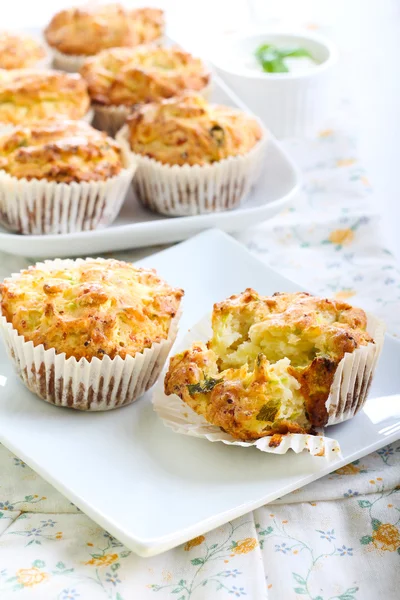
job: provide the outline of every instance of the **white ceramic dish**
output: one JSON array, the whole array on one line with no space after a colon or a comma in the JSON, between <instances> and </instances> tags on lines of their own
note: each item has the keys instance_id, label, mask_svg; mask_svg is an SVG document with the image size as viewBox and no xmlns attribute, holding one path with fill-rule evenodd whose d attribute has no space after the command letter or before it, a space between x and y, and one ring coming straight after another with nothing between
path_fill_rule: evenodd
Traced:
<instances>
[{"instance_id":1,"label":"white ceramic dish","mask_svg":"<svg viewBox=\"0 0 400 600\"><path fill-rule=\"evenodd\" d=\"M328 40L319 35L307 32L297 33L271 30L232 37L223 45L219 45L210 52L213 62L221 76L236 93L240 95L252 111L259 116L278 138L315 134L329 113L331 106L331 96L332 68L337 60L337 52L335 46ZM265 73L256 67L255 51L260 45L268 43L283 47L298 47L307 49L318 64L305 70L294 70L288 73ZM292 64L303 59L291 59Z\"/></svg>"},{"instance_id":2,"label":"white ceramic dish","mask_svg":"<svg viewBox=\"0 0 400 600\"><path fill-rule=\"evenodd\" d=\"M143 556L151 556L173 547L298 488L400 437L400 395L385 403L369 399L364 410L351 421L330 428L329 435L339 441L344 459L330 462L323 458L291 452L281 456L263 454L252 448L233 447L176 434L164 426L153 410L150 399L151 391L131 406L110 412L91 414L51 406L31 394L17 378L3 348L0 348L0 440L86 513L135 552ZM143 260L140 264L154 267L172 284L186 288L181 326L181 335L216 302L251 285L265 295L277 291L296 291L298 286L282 277L250 254L245 248L221 232L213 230ZM396 394L400 388L400 344L388 336L370 397Z\"/></svg>"},{"instance_id":3,"label":"white ceramic dish","mask_svg":"<svg viewBox=\"0 0 400 600\"><path fill-rule=\"evenodd\" d=\"M238 209L216 213L195 216L167 218L161 215L157 215L143 208L134 197L130 188L121 213L113 224L105 229L58 235L21 235L10 233L0 226L0 250L21 256L50 257L67 257L91 254L174 242L186 239L207 228L216 227L228 232L235 232L272 217L282 210L300 186L300 175L298 170L273 137L268 141L263 172L257 185ZM212 101L238 107L249 111L217 76L213 83Z\"/></svg>"}]
</instances>

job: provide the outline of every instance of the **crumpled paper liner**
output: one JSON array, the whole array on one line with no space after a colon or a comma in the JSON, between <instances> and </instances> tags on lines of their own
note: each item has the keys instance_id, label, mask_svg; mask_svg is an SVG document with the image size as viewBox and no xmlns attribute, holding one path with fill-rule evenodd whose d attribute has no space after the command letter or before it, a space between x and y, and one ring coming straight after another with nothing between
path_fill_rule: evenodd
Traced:
<instances>
[{"instance_id":1,"label":"crumpled paper liner","mask_svg":"<svg viewBox=\"0 0 400 600\"><path fill-rule=\"evenodd\" d=\"M164 394L164 384L165 368L154 390L152 401L155 410L161 418L166 426L171 428L174 432L195 437L204 438L212 442L221 442L228 445L247 447L255 447L265 453L284 454L290 449L297 453L307 450L314 456L322 456L329 460L340 458L341 454L339 443L335 440L322 435L298 434L287 434L279 437L267 436L251 442L246 442L237 440L227 433L222 431L219 427L208 423L203 416L197 414L175 394L168 396ZM212 335L210 315L207 315L190 330L174 350L178 353L189 347L195 342L201 341L207 342Z\"/></svg>"},{"instance_id":2,"label":"crumpled paper liner","mask_svg":"<svg viewBox=\"0 0 400 600\"><path fill-rule=\"evenodd\" d=\"M138 168L133 187L138 198L144 206L155 212L170 216L190 216L228 210L237 208L256 182L261 172L267 143L267 135L265 131L262 139L245 155L231 157L209 165L182 165L167 165L148 157L131 152L128 137L128 127L124 126L116 135L116 139L126 151L130 151L137 161Z\"/></svg>"},{"instance_id":3,"label":"crumpled paper liner","mask_svg":"<svg viewBox=\"0 0 400 600\"><path fill-rule=\"evenodd\" d=\"M134 105L130 106L122 105L103 105L94 103L92 104L94 112L93 126L102 131L106 131L110 136L115 136L124 125L128 117L134 108ZM210 98L212 89L212 84L208 84L201 92L207 100Z\"/></svg>"},{"instance_id":4,"label":"crumpled paper liner","mask_svg":"<svg viewBox=\"0 0 400 600\"><path fill-rule=\"evenodd\" d=\"M353 353L346 353L344 357L340 362L335 373L329 396L325 404L329 416L326 426L340 423L353 417L365 404L372 379L384 342L385 324L373 315L367 313L367 330L376 343L358 347Z\"/></svg>"},{"instance_id":5,"label":"crumpled paper liner","mask_svg":"<svg viewBox=\"0 0 400 600\"><path fill-rule=\"evenodd\" d=\"M35 347L31 341L27 342L0 313L0 329L4 339L8 353L16 368L18 375L28 389L44 400L54 405L87 411L102 411L109 410L132 403L144 394L155 383L161 372L176 337L181 310L171 321L168 338L147 348L141 353L123 359L119 356L112 359L105 355L102 359L95 357L89 362L84 358L78 361L73 357L66 359L65 353L57 354L54 349L45 349L42 344ZM37 264L42 268L50 270L54 267L58 268L79 263L84 264L85 260L56 259ZM20 274L12 274L11 279L16 278Z\"/></svg>"},{"instance_id":6,"label":"crumpled paper liner","mask_svg":"<svg viewBox=\"0 0 400 600\"><path fill-rule=\"evenodd\" d=\"M136 163L133 157L122 149L122 156L124 167L119 174L104 181L61 183L52 181L33 179L29 181L25 178L19 179L10 175L4 171L0 170L0 223L8 229L23 234L37 235L46 234L61 234L92 230L106 227L114 221L122 206L129 186L136 170Z\"/></svg>"}]
</instances>

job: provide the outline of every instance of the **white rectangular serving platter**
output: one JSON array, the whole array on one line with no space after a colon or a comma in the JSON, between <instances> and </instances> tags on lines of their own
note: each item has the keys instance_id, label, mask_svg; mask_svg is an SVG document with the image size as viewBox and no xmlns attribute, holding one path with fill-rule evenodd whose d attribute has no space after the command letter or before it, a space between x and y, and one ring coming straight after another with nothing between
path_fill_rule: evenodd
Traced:
<instances>
[{"instance_id":1,"label":"white rectangular serving platter","mask_svg":"<svg viewBox=\"0 0 400 600\"><path fill-rule=\"evenodd\" d=\"M328 434L340 442L344 458L329 462L324 458L290 452L281 456L262 453L254 448L234 447L176 434L164 426L152 408L151 391L131 406L108 412L92 414L54 407L34 396L20 383L4 350L0 346L0 441L64 494L82 510L132 550L145 557L162 552L265 504L393 441L400 438L400 394L384 401L375 398L398 393L400 389L400 344L388 335L367 406L353 420L331 428ZM153 267L172 284L186 289L181 327L181 335L211 309L213 303L250 286L265 294L281 291L297 291L298 286L271 270L230 237L217 230L211 230L144 260L139 265Z\"/></svg>"},{"instance_id":2,"label":"white rectangular serving platter","mask_svg":"<svg viewBox=\"0 0 400 600\"><path fill-rule=\"evenodd\" d=\"M280 212L289 202L300 187L300 172L272 135L268 133L269 139L265 159L265 167L257 184L239 208L230 211L185 217L167 217L153 213L141 206L130 188L121 211L115 222L107 228L76 233L55 235L22 235L13 233L0 226L0 250L16 255L42 257L59 257L85 255L175 242L188 238L208 228L217 227L227 232L235 232L270 218ZM212 102L229 105L251 112L218 76L213 76L213 85Z\"/></svg>"}]
</instances>

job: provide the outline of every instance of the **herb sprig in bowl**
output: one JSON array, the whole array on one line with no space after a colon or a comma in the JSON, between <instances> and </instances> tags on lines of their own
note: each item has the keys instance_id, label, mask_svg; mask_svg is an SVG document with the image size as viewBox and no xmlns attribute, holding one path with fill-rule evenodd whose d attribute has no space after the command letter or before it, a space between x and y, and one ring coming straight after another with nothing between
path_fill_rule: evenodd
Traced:
<instances>
[{"instance_id":1,"label":"herb sprig in bowl","mask_svg":"<svg viewBox=\"0 0 400 600\"><path fill-rule=\"evenodd\" d=\"M281 47L271 44L262 44L255 50L255 56L264 72L271 73L286 73L290 71L285 62L285 58L306 58L313 59L313 58L309 51L304 48L298 47Z\"/></svg>"}]
</instances>

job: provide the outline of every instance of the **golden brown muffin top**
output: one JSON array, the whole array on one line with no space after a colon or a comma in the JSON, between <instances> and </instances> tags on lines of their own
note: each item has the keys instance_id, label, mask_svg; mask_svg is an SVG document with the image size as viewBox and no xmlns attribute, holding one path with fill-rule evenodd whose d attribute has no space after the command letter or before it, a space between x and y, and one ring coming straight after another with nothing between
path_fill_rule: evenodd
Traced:
<instances>
[{"instance_id":1,"label":"golden brown muffin top","mask_svg":"<svg viewBox=\"0 0 400 600\"><path fill-rule=\"evenodd\" d=\"M245 154L251 150L262 137L263 133L257 120L244 112L225 106L210 104L199 94L188 92L182 96L168 100L142 105L136 108L128 119L129 140L132 151L154 159L164 164L179 165L207 165L234 156Z\"/></svg>"},{"instance_id":2,"label":"golden brown muffin top","mask_svg":"<svg viewBox=\"0 0 400 600\"><path fill-rule=\"evenodd\" d=\"M176 394L198 413L236 438L246 440L288 432L307 433L315 426L323 426L329 420L325 405L336 369L344 354L373 341L366 330L367 318L363 310L338 301L315 297L305 293L283 293L268 297L260 295L251 288L242 293L215 305L212 317L213 336L207 345L199 343L172 358L165 381L166 394Z\"/></svg>"},{"instance_id":3,"label":"golden brown muffin top","mask_svg":"<svg viewBox=\"0 0 400 600\"><path fill-rule=\"evenodd\" d=\"M33 38L27 35L16 33L0 31L0 69L10 69L27 68L32 67L45 57L46 53L43 47Z\"/></svg>"},{"instance_id":4,"label":"golden brown muffin top","mask_svg":"<svg viewBox=\"0 0 400 600\"><path fill-rule=\"evenodd\" d=\"M188 89L199 91L206 87L210 79L210 72L203 62L178 47L169 48L141 46L137 48L114 48L102 51L97 55L86 60L80 71L88 84L89 93L93 102L105 105L134 105L138 103L149 102L178 95L183 91Z\"/></svg>"},{"instance_id":5,"label":"golden brown muffin top","mask_svg":"<svg viewBox=\"0 0 400 600\"><path fill-rule=\"evenodd\" d=\"M18 125L22 123L30 123L57 117L64 117L68 119L80 119L89 111L90 101L87 91L86 83L80 75L56 71L33 69L16 69L14 70L0 70L0 122Z\"/></svg>"},{"instance_id":6,"label":"golden brown muffin top","mask_svg":"<svg viewBox=\"0 0 400 600\"><path fill-rule=\"evenodd\" d=\"M171 322L178 310L183 291L170 286L152 270L138 268L129 263L112 259L87 259L88 260L60 261L58 266L40 263L23 271L15 278L6 279L0 286L1 311L3 315L26 341L32 341L35 346L43 344L46 349L54 348L57 353L65 353L67 358L73 356L78 360L84 357L89 361L94 357L108 356L112 359L118 356L125 358L136 354L167 338Z\"/></svg>"},{"instance_id":7,"label":"golden brown muffin top","mask_svg":"<svg viewBox=\"0 0 400 600\"><path fill-rule=\"evenodd\" d=\"M16 178L41 179L65 183L91 181L102 181L117 175L123 167L120 147L113 139L82 121L53 120L28 127L15 127L12 132L0 136L0 168Z\"/></svg>"},{"instance_id":8,"label":"golden brown muffin top","mask_svg":"<svg viewBox=\"0 0 400 600\"><path fill-rule=\"evenodd\" d=\"M143 8L131 10L127 10L119 4L107 4L84 9L72 8L57 13L46 28L44 33L48 44L64 54L92 56L104 49L123 46L133 46L154 41L162 36L164 31L164 14L162 10L151 8Z\"/></svg>"}]
</instances>

